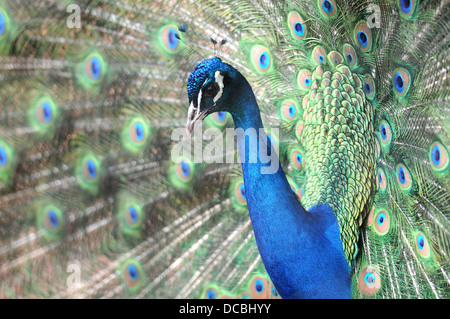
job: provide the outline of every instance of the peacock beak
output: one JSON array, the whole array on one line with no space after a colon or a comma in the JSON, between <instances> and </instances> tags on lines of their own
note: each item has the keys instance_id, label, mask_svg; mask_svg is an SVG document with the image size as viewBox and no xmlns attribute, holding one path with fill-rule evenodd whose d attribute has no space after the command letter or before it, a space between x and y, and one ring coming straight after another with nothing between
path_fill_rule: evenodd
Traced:
<instances>
[{"instance_id":1,"label":"peacock beak","mask_svg":"<svg viewBox=\"0 0 450 319\"><path fill-rule=\"evenodd\" d=\"M195 108L193 102L191 102L188 112L188 114L186 128L187 133L191 136L195 126L198 121L202 121L208 114L207 110L202 111L201 112L199 108Z\"/></svg>"}]
</instances>

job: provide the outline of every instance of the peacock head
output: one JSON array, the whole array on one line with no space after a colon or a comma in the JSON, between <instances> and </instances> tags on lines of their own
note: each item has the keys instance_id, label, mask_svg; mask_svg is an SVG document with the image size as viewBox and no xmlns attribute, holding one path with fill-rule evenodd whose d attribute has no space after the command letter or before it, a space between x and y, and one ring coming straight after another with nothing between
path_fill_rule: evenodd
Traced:
<instances>
[{"instance_id":1,"label":"peacock head","mask_svg":"<svg viewBox=\"0 0 450 319\"><path fill-rule=\"evenodd\" d=\"M230 93L239 82L240 73L217 57L204 60L198 64L190 75L187 85L187 89L189 101L189 106L188 117L186 127L187 132L191 135L193 131L194 127L197 122L202 120L211 113L222 111L230 111L229 107L233 103L229 103Z\"/></svg>"}]
</instances>

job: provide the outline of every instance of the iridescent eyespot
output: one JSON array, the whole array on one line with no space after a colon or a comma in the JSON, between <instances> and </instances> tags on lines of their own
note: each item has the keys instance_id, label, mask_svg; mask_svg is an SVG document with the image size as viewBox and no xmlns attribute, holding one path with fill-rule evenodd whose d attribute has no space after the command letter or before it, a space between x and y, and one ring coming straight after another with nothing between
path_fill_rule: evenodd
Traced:
<instances>
[{"instance_id":1,"label":"iridescent eyespot","mask_svg":"<svg viewBox=\"0 0 450 319\"><path fill-rule=\"evenodd\" d=\"M43 133L47 133L52 132L53 127L52 125L55 121L58 115L58 108L54 101L50 97L46 96L42 97L32 104L29 113L29 118L31 126L35 129L36 132Z\"/></svg>"},{"instance_id":2,"label":"iridescent eyespot","mask_svg":"<svg viewBox=\"0 0 450 319\"><path fill-rule=\"evenodd\" d=\"M385 235L389 231L390 225L390 220L389 215L386 210L382 209L383 210L378 211L375 217L375 220L374 227L376 231L379 235Z\"/></svg>"},{"instance_id":3,"label":"iridescent eyespot","mask_svg":"<svg viewBox=\"0 0 450 319\"><path fill-rule=\"evenodd\" d=\"M349 44L344 44L343 49L343 53L345 57L345 59L350 66L355 66L357 63L357 56L355 51L353 47Z\"/></svg>"},{"instance_id":4,"label":"iridescent eyespot","mask_svg":"<svg viewBox=\"0 0 450 319\"><path fill-rule=\"evenodd\" d=\"M194 176L195 164L186 158L182 157L173 163L173 167L174 171L170 176L170 178L174 186L179 189L185 189Z\"/></svg>"},{"instance_id":5,"label":"iridescent eyespot","mask_svg":"<svg viewBox=\"0 0 450 319\"><path fill-rule=\"evenodd\" d=\"M372 46L372 35L371 30L367 25L365 22L360 22L355 28L354 32L355 40L355 41L362 50L366 52L370 51Z\"/></svg>"},{"instance_id":6,"label":"iridescent eyespot","mask_svg":"<svg viewBox=\"0 0 450 319\"><path fill-rule=\"evenodd\" d=\"M384 124L381 125L381 131L380 129L382 139L385 140L387 139L387 132L386 125Z\"/></svg>"},{"instance_id":7,"label":"iridescent eyespot","mask_svg":"<svg viewBox=\"0 0 450 319\"><path fill-rule=\"evenodd\" d=\"M295 116L297 112L296 109L295 105L292 102L289 106L287 111L289 118L293 119Z\"/></svg>"},{"instance_id":8,"label":"iridescent eyespot","mask_svg":"<svg viewBox=\"0 0 450 319\"><path fill-rule=\"evenodd\" d=\"M192 161L185 157L180 157L172 163L171 173L169 176L169 178L172 183L174 187L180 190L184 190L188 188L191 181L194 177L195 173L195 165Z\"/></svg>"},{"instance_id":9,"label":"iridescent eyespot","mask_svg":"<svg viewBox=\"0 0 450 319\"><path fill-rule=\"evenodd\" d=\"M139 261L135 260L131 260L127 262L122 266L121 275L122 279L124 282L128 291L134 293L139 289L142 284L144 275L142 267Z\"/></svg>"},{"instance_id":10,"label":"iridescent eyespot","mask_svg":"<svg viewBox=\"0 0 450 319\"><path fill-rule=\"evenodd\" d=\"M48 226L52 228L57 228L59 225L59 219L57 215L54 210L49 210L47 213Z\"/></svg>"},{"instance_id":11,"label":"iridescent eyespot","mask_svg":"<svg viewBox=\"0 0 450 319\"><path fill-rule=\"evenodd\" d=\"M61 210L55 206L51 205L49 205L44 208L44 214L43 218L44 226L46 230L53 233L58 232L61 228L63 222L63 218Z\"/></svg>"},{"instance_id":12,"label":"iridescent eyespot","mask_svg":"<svg viewBox=\"0 0 450 319\"><path fill-rule=\"evenodd\" d=\"M16 162L15 159L14 151L9 145L9 144L2 140L0 140L0 182L2 182L8 185L10 181L10 177L14 174L15 174L15 170L14 167Z\"/></svg>"},{"instance_id":13,"label":"iridescent eyespot","mask_svg":"<svg viewBox=\"0 0 450 319\"><path fill-rule=\"evenodd\" d=\"M136 282L139 278L139 272L136 266L134 265L129 265L126 270L127 271L126 275L131 281Z\"/></svg>"},{"instance_id":14,"label":"iridescent eyespot","mask_svg":"<svg viewBox=\"0 0 450 319\"><path fill-rule=\"evenodd\" d=\"M145 212L138 203L137 205L138 200L134 198L131 194L124 192L125 193L120 192L120 204L118 212L119 223L121 227L121 231L126 235L131 237L140 238L141 234L140 230L143 224L143 217Z\"/></svg>"},{"instance_id":15,"label":"iridescent eyespot","mask_svg":"<svg viewBox=\"0 0 450 319\"><path fill-rule=\"evenodd\" d=\"M78 162L77 167L77 173L76 177L79 184L82 188L93 192L97 191L99 178L101 174L101 163L97 158L92 155L86 155Z\"/></svg>"},{"instance_id":16,"label":"iridescent eyespot","mask_svg":"<svg viewBox=\"0 0 450 319\"><path fill-rule=\"evenodd\" d=\"M52 110L50 103L48 101L44 101L39 109L41 111L38 113L38 117L42 120L40 121L47 123L51 121L53 117Z\"/></svg>"},{"instance_id":17,"label":"iridescent eyespot","mask_svg":"<svg viewBox=\"0 0 450 319\"><path fill-rule=\"evenodd\" d=\"M272 56L268 48L265 47L261 45L255 45L251 50L251 60L252 64L256 70L260 73L265 73L271 70L272 70Z\"/></svg>"},{"instance_id":18,"label":"iridescent eyespot","mask_svg":"<svg viewBox=\"0 0 450 319\"><path fill-rule=\"evenodd\" d=\"M380 127L380 134L381 140L383 144L387 144L390 143L391 139L391 130L390 126L386 121L382 121Z\"/></svg>"},{"instance_id":19,"label":"iridescent eyespot","mask_svg":"<svg viewBox=\"0 0 450 319\"><path fill-rule=\"evenodd\" d=\"M332 18L336 15L337 11L337 8L335 0L318 0L318 3L320 11L325 17Z\"/></svg>"},{"instance_id":20,"label":"iridescent eyespot","mask_svg":"<svg viewBox=\"0 0 450 319\"><path fill-rule=\"evenodd\" d=\"M302 169L304 166L304 159L302 155L300 150L293 150L291 153L290 157L290 161L291 165L297 169Z\"/></svg>"},{"instance_id":21,"label":"iridescent eyespot","mask_svg":"<svg viewBox=\"0 0 450 319\"><path fill-rule=\"evenodd\" d=\"M95 162L92 160L87 160L84 165L83 168L83 172L85 177L88 179L92 180L96 178L97 176L97 168Z\"/></svg>"},{"instance_id":22,"label":"iridescent eyespot","mask_svg":"<svg viewBox=\"0 0 450 319\"><path fill-rule=\"evenodd\" d=\"M264 52L260 55L259 60L259 65L261 69L266 69L270 64L270 58L267 52Z\"/></svg>"},{"instance_id":23,"label":"iridescent eyespot","mask_svg":"<svg viewBox=\"0 0 450 319\"><path fill-rule=\"evenodd\" d=\"M412 178L408 170L403 164L399 164L397 167L397 180L401 188L406 191L410 190L412 186Z\"/></svg>"},{"instance_id":24,"label":"iridescent eyespot","mask_svg":"<svg viewBox=\"0 0 450 319\"><path fill-rule=\"evenodd\" d=\"M431 250L427 238L424 233L420 232L417 232L415 238L415 242L416 250L421 257L428 258L431 256Z\"/></svg>"},{"instance_id":25,"label":"iridescent eyespot","mask_svg":"<svg viewBox=\"0 0 450 319\"><path fill-rule=\"evenodd\" d=\"M191 169L189 165L186 161L182 160L178 165L177 168L177 172L178 172L180 177L184 179L188 179L190 177L191 173Z\"/></svg>"},{"instance_id":26,"label":"iridescent eyespot","mask_svg":"<svg viewBox=\"0 0 450 319\"><path fill-rule=\"evenodd\" d=\"M281 119L285 121L293 121L297 119L299 113L298 110L298 106L296 102L294 100L288 99L289 100L284 100L281 104L280 112L281 118Z\"/></svg>"},{"instance_id":27,"label":"iridescent eyespot","mask_svg":"<svg viewBox=\"0 0 450 319\"><path fill-rule=\"evenodd\" d=\"M243 179L237 178L234 182L230 184L229 192L231 199L232 205L235 210L239 212L246 212L247 210L247 206L245 186L242 180Z\"/></svg>"},{"instance_id":28,"label":"iridescent eyespot","mask_svg":"<svg viewBox=\"0 0 450 319\"><path fill-rule=\"evenodd\" d=\"M305 38L307 34L307 30L304 21L300 16L299 14L295 12L291 12L288 16L287 23L292 36L295 39L301 40Z\"/></svg>"},{"instance_id":29,"label":"iridescent eyespot","mask_svg":"<svg viewBox=\"0 0 450 319\"><path fill-rule=\"evenodd\" d=\"M411 10L411 0L399 0L398 2L400 5L400 9L401 7L402 12L408 14Z\"/></svg>"},{"instance_id":30,"label":"iridescent eyespot","mask_svg":"<svg viewBox=\"0 0 450 319\"><path fill-rule=\"evenodd\" d=\"M364 268L361 272L359 276L358 283L358 287L360 291L364 294L368 295L372 295L376 293L380 287L380 278L378 273L374 268L369 266L369 267Z\"/></svg>"},{"instance_id":31,"label":"iridescent eyespot","mask_svg":"<svg viewBox=\"0 0 450 319\"><path fill-rule=\"evenodd\" d=\"M357 36L358 41L361 46L363 47L367 47L369 43L369 41L368 37L364 31L358 31Z\"/></svg>"},{"instance_id":32,"label":"iridescent eyespot","mask_svg":"<svg viewBox=\"0 0 450 319\"><path fill-rule=\"evenodd\" d=\"M425 239L423 235L421 234L419 234L416 241L417 247L419 250L423 250L425 246Z\"/></svg>"},{"instance_id":33,"label":"iridescent eyespot","mask_svg":"<svg viewBox=\"0 0 450 319\"><path fill-rule=\"evenodd\" d=\"M6 23L5 18L2 12L0 12L0 36L3 36L5 32L6 28Z\"/></svg>"},{"instance_id":34,"label":"iridescent eyespot","mask_svg":"<svg viewBox=\"0 0 450 319\"><path fill-rule=\"evenodd\" d=\"M96 56L94 56L89 58L86 64L85 69L86 75L92 80L97 80L101 77L102 73L102 64L100 58Z\"/></svg>"},{"instance_id":35,"label":"iridescent eyespot","mask_svg":"<svg viewBox=\"0 0 450 319\"><path fill-rule=\"evenodd\" d=\"M308 90L311 86L312 81L311 78L311 73L307 70L300 70L297 77L297 82L301 89Z\"/></svg>"},{"instance_id":36,"label":"iridescent eyespot","mask_svg":"<svg viewBox=\"0 0 450 319\"><path fill-rule=\"evenodd\" d=\"M386 176L383 170L384 169L379 168L377 172L377 185L381 190L385 190L387 185Z\"/></svg>"},{"instance_id":37,"label":"iridescent eyespot","mask_svg":"<svg viewBox=\"0 0 450 319\"><path fill-rule=\"evenodd\" d=\"M225 112L219 111L221 112L216 112L212 114L217 122L222 124L223 123L226 121L227 117L227 112Z\"/></svg>"},{"instance_id":38,"label":"iridescent eyespot","mask_svg":"<svg viewBox=\"0 0 450 319\"><path fill-rule=\"evenodd\" d=\"M167 40L168 46L171 50L175 50L177 48L179 40L178 40L177 36L179 36L177 32L172 28L171 27L168 31L168 38Z\"/></svg>"},{"instance_id":39,"label":"iridescent eyespot","mask_svg":"<svg viewBox=\"0 0 450 319\"><path fill-rule=\"evenodd\" d=\"M216 290L212 288L210 288L206 290L205 294L205 298L208 299L217 299L217 295L218 295Z\"/></svg>"},{"instance_id":40,"label":"iridescent eyespot","mask_svg":"<svg viewBox=\"0 0 450 319\"><path fill-rule=\"evenodd\" d=\"M181 38L181 36L179 32L178 34L177 27L173 25L169 25L162 28L161 27L160 34L160 44L163 49L165 52L170 54L175 53L180 46L181 42L179 38Z\"/></svg>"},{"instance_id":41,"label":"iridescent eyespot","mask_svg":"<svg viewBox=\"0 0 450 319\"><path fill-rule=\"evenodd\" d=\"M58 236L63 226L64 222L64 216L62 210L58 207L54 205L50 204L43 204L39 209L36 216L37 218L37 226L44 231L44 236L48 239L53 239Z\"/></svg>"},{"instance_id":42,"label":"iridescent eyespot","mask_svg":"<svg viewBox=\"0 0 450 319\"><path fill-rule=\"evenodd\" d=\"M377 220L377 224L380 226L384 224L385 220L385 214L380 212L378 215Z\"/></svg>"},{"instance_id":43,"label":"iridescent eyespot","mask_svg":"<svg viewBox=\"0 0 450 319\"><path fill-rule=\"evenodd\" d=\"M446 148L439 142L435 142L430 146L429 158L431 165L432 168L436 171L443 171L447 169L449 161L449 157Z\"/></svg>"},{"instance_id":44,"label":"iridescent eyespot","mask_svg":"<svg viewBox=\"0 0 450 319\"><path fill-rule=\"evenodd\" d=\"M372 285L375 281L376 278L374 274L370 272L367 272L365 276L364 275L364 280L367 285Z\"/></svg>"},{"instance_id":45,"label":"iridescent eyespot","mask_svg":"<svg viewBox=\"0 0 450 319\"><path fill-rule=\"evenodd\" d=\"M128 224L132 226L137 224L139 222L140 218L140 213L136 207L131 205L127 209L126 216L125 214L126 221Z\"/></svg>"},{"instance_id":46,"label":"iridescent eyespot","mask_svg":"<svg viewBox=\"0 0 450 319\"><path fill-rule=\"evenodd\" d=\"M90 72L89 72L92 78L93 79L97 80L100 77L101 73L101 65L100 61L98 57L92 57L90 60L90 64L89 69L90 67Z\"/></svg>"},{"instance_id":47,"label":"iridescent eyespot","mask_svg":"<svg viewBox=\"0 0 450 319\"><path fill-rule=\"evenodd\" d=\"M256 280L254 284L255 286L255 290L259 293L263 292L264 290L264 283L260 280Z\"/></svg>"},{"instance_id":48,"label":"iridescent eyespot","mask_svg":"<svg viewBox=\"0 0 450 319\"><path fill-rule=\"evenodd\" d=\"M80 64L77 72L77 76L80 84L87 88L97 85L102 82L105 76L106 72L107 66L102 56L98 52L93 52L86 57L82 64Z\"/></svg>"},{"instance_id":49,"label":"iridescent eyespot","mask_svg":"<svg viewBox=\"0 0 450 319\"><path fill-rule=\"evenodd\" d=\"M150 133L150 128L145 118L139 116L135 116L127 119L123 127L121 136L122 146L128 150L132 152L137 152L145 148L149 139Z\"/></svg>"},{"instance_id":50,"label":"iridescent eyespot","mask_svg":"<svg viewBox=\"0 0 450 319\"><path fill-rule=\"evenodd\" d=\"M418 0L397 0L398 5L401 17L402 16L408 19L414 16L415 11Z\"/></svg>"},{"instance_id":51,"label":"iridescent eyespot","mask_svg":"<svg viewBox=\"0 0 450 319\"><path fill-rule=\"evenodd\" d=\"M313 57L315 61L319 64L324 64L326 63L325 56L326 58L326 53L323 47L319 46L316 46L313 50Z\"/></svg>"},{"instance_id":52,"label":"iridescent eyespot","mask_svg":"<svg viewBox=\"0 0 450 319\"><path fill-rule=\"evenodd\" d=\"M8 29L8 17L4 11L0 7L0 39L7 33Z\"/></svg>"},{"instance_id":53,"label":"iridescent eyespot","mask_svg":"<svg viewBox=\"0 0 450 319\"><path fill-rule=\"evenodd\" d=\"M243 183L240 183L236 189L236 197L240 203L246 203L246 200L245 187Z\"/></svg>"},{"instance_id":54,"label":"iridescent eyespot","mask_svg":"<svg viewBox=\"0 0 450 319\"><path fill-rule=\"evenodd\" d=\"M333 65L336 66L342 63L343 59L342 55L339 52L335 51L331 51L328 55L328 60L332 66Z\"/></svg>"},{"instance_id":55,"label":"iridescent eyespot","mask_svg":"<svg viewBox=\"0 0 450 319\"><path fill-rule=\"evenodd\" d=\"M130 130L130 135L132 139L135 143L139 143L143 141L145 137L145 128L142 122L138 121L136 121L132 126Z\"/></svg>"},{"instance_id":56,"label":"iridescent eyespot","mask_svg":"<svg viewBox=\"0 0 450 319\"><path fill-rule=\"evenodd\" d=\"M411 83L411 78L409 73L406 69L400 68L399 68L394 71L393 76L393 82L394 92L399 96L403 96L409 91Z\"/></svg>"},{"instance_id":57,"label":"iridescent eyespot","mask_svg":"<svg viewBox=\"0 0 450 319\"><path fill-rule=\"evenodd\" d=\"M372 100L375 95L375 83L370 75L365 75L362 82L363 83L363 87L366 97L370 100Z\"/></svg>"},{"instance_id":58,"label":"iridescent eyespot","mask_svg":"<svg viewBox=\"0 0 450 319\"><path fill-rule=\"evenodd\" d=\"M8 155L5 147L1 145L0 146L0 168L5 167L8 163Z\"/></svg>"},{"instance_id":59,"label":"iridescent eyespot","mask_svg":"<svg viewBox=\"0 0 450 319\"><path fill-rule=\"evenodd\" d=\"M279 298L280 296L276 288L275 287L274 285L272 288L272 296L275 298Z\"/></svg>"},{"instance_id":60,"label":"iridescent eyespot","mask_svg":"<svg viewBox=\"0 0 450 319\"><path fill-rule=\"evenodd\" d=\"M221 129L222 128L226 125L230 117L229 113L222 111L218 111L220 112L215 112L205 118L204 122L206 127L213 127Z\"/></svg>"},{"instance_id":61,"label":"iridescent eyespot","mask_svg":"<svg viewBox=\"0 0 450 319\"><path fill-rule=\"evenodd\" d=\"M270 293L269 284L268 280L262 276L257 275L253 278L250 283L250 294L252 298L256 299L260 299L264 298L265 299L270 297Z\"/></svg>"}]
</instances>

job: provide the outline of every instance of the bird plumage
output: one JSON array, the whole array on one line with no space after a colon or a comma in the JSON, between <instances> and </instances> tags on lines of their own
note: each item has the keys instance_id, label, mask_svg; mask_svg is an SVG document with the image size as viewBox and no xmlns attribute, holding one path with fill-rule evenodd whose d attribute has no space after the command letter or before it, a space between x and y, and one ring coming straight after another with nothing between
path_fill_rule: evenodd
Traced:
<instances>
[{"instance_id":1,"label":"bird plumage","mask_svg":"<svg viewBox=\"0 0 450 319\"><path fill-rule=\"evenodd\" d=\"M450 2L446 1L337 1L331 0L279 2L275 1L106 1L0 0L0 259L0 297L35 297L118 298L249 297L280 298L260 258L247 208L248 197L236 148L215 147L214 141L225 141L233 125L230 114L219 112L209 115L191 140L185 134L186 116L192 97L198 97L199 91L185 93L190 73L199 62L215 55L221 39L227 39L217 55L245 76L258 102L262 122L276 149L291 190L306 211L326 203L336 216L347 266L351 269L351 296L357 298L449 298L449 155L448 122ZM183 149L182 138L189 142Z\"/></svg>"}]
</instances>

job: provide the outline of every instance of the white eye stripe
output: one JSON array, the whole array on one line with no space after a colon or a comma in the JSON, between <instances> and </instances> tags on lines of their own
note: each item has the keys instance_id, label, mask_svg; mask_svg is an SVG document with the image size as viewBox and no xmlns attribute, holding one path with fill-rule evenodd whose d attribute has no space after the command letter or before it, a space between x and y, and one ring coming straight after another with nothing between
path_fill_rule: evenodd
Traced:
<instances>
[{"instance_id":1,"label":"white eye stripe","mask_svg":"<svg viewBox=\"0 0 450 319\"><path fill-rule=\"evenodd\" d=\"M219 91L214 98L213 101L215 103L220 99L223 93L223 90L224 86L223 81L224 77L223 76L220 72L221 71L216 71L215 73L215 77L216 83L217 83L219 87Z\"/></svg>"},{"instance_id":2,"label":"white eye stripe","mask_svg":"<svg viewBox=\"0 0 450 319\"><path fill-rule=\"evenodd\" d=\"M197 108L197 114L201 113L200 112L200 108L202 96L202 90L201 88L198 95L198 99L197 103L198 101ZM203 88L203 85L209 80L207 79L203 82L202 86Z\"/></svg>"},{"instance_id":3,"label":"white eye stripe","mask_svg":"<svg viewBox=\"0 0 450 319\"><path fill-rule=\"evenodd\" d=\"M199 91L198 99L197 110L197 114L201 113L200 112L200 108L202 96L202 90Z\"/></svg>"}]
</instances>

